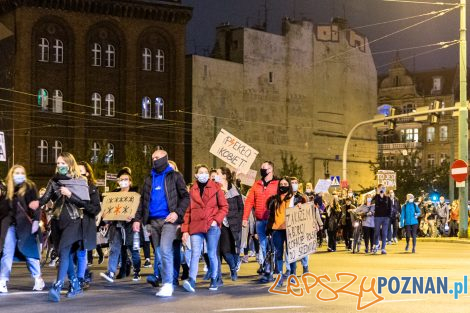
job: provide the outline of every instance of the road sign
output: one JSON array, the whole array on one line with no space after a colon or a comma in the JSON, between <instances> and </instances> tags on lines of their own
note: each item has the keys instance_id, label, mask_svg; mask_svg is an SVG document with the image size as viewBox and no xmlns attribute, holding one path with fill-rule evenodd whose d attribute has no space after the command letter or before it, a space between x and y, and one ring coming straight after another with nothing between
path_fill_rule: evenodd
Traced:
<instances>
[{"instance_id":1,"label":"road sign","mask_svg":"<svg viewBox=\"0 0 470 313\"><path fill-rule=\"evenodd\" d=\"M0 132L0 161L2 161L6 162L6 148L4 134L3 132Z\"/></svg>"},{"instance_id":2,"label":"road sign","mask_svg":"<svg viewBox=\"0 0 470 313\"><path fill-rule=\"evenodd\" d=\"M458 160L454 161L451 166L451 175L453 179L457 182L462 182L466 180L468 176L468 167L467 163L463 160Z\"/></svg>"},{"instance_id":3,"label":"road sign","mask_svg":"<svg viewBox=\"0 0 470 313\"><path fill-rule=\"evenodd\" d=\"M339 187L340 185L341 179L340 181L340 176L332 176L330 177L331 183L330 187Z\"/></svg>"}]
</instances>

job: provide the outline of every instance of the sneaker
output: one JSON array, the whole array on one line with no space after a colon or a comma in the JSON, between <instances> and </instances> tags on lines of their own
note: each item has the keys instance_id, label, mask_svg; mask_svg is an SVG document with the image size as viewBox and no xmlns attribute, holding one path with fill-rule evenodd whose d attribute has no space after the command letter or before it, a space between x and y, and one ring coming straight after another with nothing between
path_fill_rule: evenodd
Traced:
<instances>
[{"instance_id":1,"label":"sneaker","mask_svg":"<svg viewBox=\"0 0 470 313\"><path fill-rule=\"evenodd\" d=\"M242 263L248 263L249 261L249 256L248 255L244 255L241 260L242 260Z\"/></svg>"},{"instance_id":2,"label":"sneaker","mask_svg":"<svg viewBox=\"0 0 470 313\"><path fill-rule=\"evenodd\" d=\"M7 293L8 291L7 287L6 280L0 280L0 293Z\"/></svg>"},{"instance_id":3,"label":"sneaker","mask_svg":"<svg viewBox=\"0 0 470 313\"><path fill-rule=\"evenodd\" d=\"M188 278L188 279L184 281L183 286L184 289L189 292L195 292L195 282L192 278Z\"/></svg>"},{"instance_id":4,"label":"sneaker","mask_svg":"<svg viewBox=\"0 0 470 313\"><path fill-rule=\"evenodd\" d=\"M81 288L80 287L80 283L78 279L76 278L75 278L70 281L69 282L69 287L68 291L66 295L67 298L73 298L82 293L83 292Z\"/></svg>"},{"instance_id":5,"label":"sneaker","mask_svg":"<svg viewBox=\"0 0 470 313\"><path fill-rule=\"evenodd\" d=\"M208 272L208 268L207 265L204 265L204 269L203 270L204 272Z\"/></svg>"},{"instance_id":6,"label":"sneaker","mask_svg":"<svg viewBox=\"0 0 470 313\"><path fill-rule=\"evenodd\" d=\"M280 274L278 274L282 276L280 278L277 285L275 286L278 288L282 288L284 281L285 278L284 275Z\"/></svg>"},{"instance_id":7,"label":"sneaker","mask_svg":"<svg viewBox=\"0 0 470 313\"><path fill-rule=\"evenodd\" d=\"M216 281L218 287L222 287L224 284L221 276L217 278Z\"/></svg>"},{"instance_id":8,"label":"sneaker","mask_svg":"<svg viewBox=\"0 0 470 313\"><path fill-rule=\"evenodd\" d=\"M156 294L156 296L161 297L171 297L173 292L173 285L168 283L165 283Z\"/></svg>"},{"instance_id":9,"label":"sneaker","mask_svg":"<svg viewBox=\"0 0 470 313\"><path fill-rule=\"evenodd\" d=\"M383 249L381 250L381 254L385 254L383 255L387 254L386 250L384 249Z\"/></svg>"},{"instance_id":10,"label":"sneaker","mask_svg":"<svg viewBox=\"0 0 470 313\"><path fill-rule=\"evenodd\" d=\"M255 252L250 250L248 253L248 257L256 257L256 253Z\"/></svg>"},{"instance_id":11,"label":"sneaker","mask_svg":"<svg viewBox=\"0 0 470 313\"><path fill-rule=\"evenodd\" d=\"M131 280L135 281L139 281L141 280L141 276L140 276L139 272L134 272L133 279Z\"/></svg>"},{"instance_id":12,"label":"sneaker","mask_svg":"<svg viewBox=\"0 0 470 313\"><path fill-rule=\"evenodd\" d=\"M236 281L238 278L237 271L235 270L231 270L231 279L232 281Z\"/></svg>"},{"instance_id":13,"label":"sneaker","mask_svg":"<svg viewBox=\"0 0 470 313\"><path fill-rule=\"evenodd\" d=\"M61 290L63 286L63 282L59 281L59 282L54 283L50 289L48 295L48 300L54 302L59 302L60 300L60 298Z\"/></svg>"},{"instance_id":14,"label":"sneaker","mask_svg":"<svg viewBox=\"0 0 470 313\"><path fill-rule=\"evenodd\" d=\"M50 261L48 265L50 267L56 267L56 259L54 259Z\"/></svg>"},{"instance_id":15,"label":"sneaker","mask_svg":"<svg viewBox=\"0 0 470 313\"><path fill-rule=\"evenodd\" d=\"M100 266L104 261L104 255L100 255L102 256L99 256L98 263Z\"/></svg>"},{"instance_id":16,"label":"sneaker","mask_svg":"<svg viewBox=\"0 0 470 313\"><path fill-rule=\"evenodd\" d=\"M215 278L211 278L209 289L209 290L213 291L217 291L219 286L218 284L218 280Z\"/></svg>"},{"instance_id":17,"label":"sneaker","mask_svg":"<svg viewBox=\"0 0 470 313\"><path fill-rule=\"evenodd\" d=\"M145 261L144 266L144 268L150 268L152 265L150 261L151 260L147 258Z\"/></svg>"},{"instance_id":18,"label":"sneaker","mask_svg":"<svg viewBox=\"0 0 470 313\"><path fill-rule=\"evenodd\" d=\"M146 279L147 283L151 284L154 288L159 287L160 283L159 285L159 278L157 276L153 275L148 275Z\"/></svg>"},{"instance_id":19,"label":"sneaker","mask_svg":"<svg viewBox=\"0 0 470 313\"><path fill-rule=\"evenodd\" d=\"M369 251L366 247L365 252L367 255L369 252Z\"/></svg>"},{"instance_id":20,"label":"sneaker","mask_svg":"<svg viewBox=\"0 0 470 313\"><path fill-rule=\"evenodd\" d=\"M303 269L303 274L310 272L309 271L309 270L308 266L304 266Z\"/></svg>"},{"instance_id":21,"label":"sneaker","mask_svg":"<svg viewBox=\"0 0 470 313\"><path fill-rule=\"evenodd\" d=\"M405 251L408 251L409 249L409 245L407 244L405 248Z\"/></svg>"},{"instance_id":22,"label":"sneaker","mask_svg":"<svg viewBox=\"0 0 470 313\"><path fill-rule=\"evenodd\" d=\"M260 265L258 270L257 271L258 274L260 274L264 273L264 270L263 265Z\"/></svg>"},{"instance_id":23,"label":"sneaker","mask_svg":"<svg viewBox=\"0 0 470 313\"><path fill-rule=\"evenodd\" d=\"M113 272L106 271L108 272L102 273L100 273L100 276L109 282L112 283L114 282L114 279L115 277Z\"/></svg>"},{"instance_id":24,"label":"sneaker","mask_svg":"<svg viewBox=\"0 0 470 313\"><path fill-rule=\"evenodd\" d=\"M236 266L236 272L239 272L241 265L242 261L241 258L239 258L237 263Z\"/></svg>"},{"instance_id":25,"label":"sneaker","mask_svg":"<svg viewBox=\"0 0 470 313\"><path fill-rule=\"evenodd\" d=\"M45 284L44 280L40 277L36 278L35 279L35 283L33 289L33 291L42 291L45 286Z\"/></svg>"},{"instance_id":26,"label":"sneaker","mask_svg":"<svg viewBox=\"0 0 470 313\"><path fill-rule=\"evenodd\" d=\"M416 253L416 251L414 247L412 250L412 253Z\"/></svg>"}]
</instances>

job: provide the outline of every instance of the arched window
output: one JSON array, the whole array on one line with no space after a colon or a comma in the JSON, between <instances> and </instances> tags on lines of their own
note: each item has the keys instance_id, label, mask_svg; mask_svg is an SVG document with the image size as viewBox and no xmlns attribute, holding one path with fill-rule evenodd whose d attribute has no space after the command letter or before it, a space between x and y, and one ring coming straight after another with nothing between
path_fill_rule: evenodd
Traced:
<instances>
[{"instance_id":1,"label":"arched window","mask_svg":"<svg viewBox=\"0 0 470 313\"><path fill-rule=\"evenodd\" d=\"M42 88L41 87L38 91L38 106L40 106L42 111L47 111L48 109L48 92L46 89Z\"/></svg>"},{"instance_id":2,"label":"arched window","mask_svg":"<svg viewBox=\"0 0 470 313\"><path fill-rule=\"evenodd\" d=\"M155 55L156 61L155 67L155 71L160 72L164 72L164 51L160 49L157 49L157 51Z\"/></svg>"},{"instance_id":3,"label":"arched window","mask_svg":"<svg viewBox=\"0 0 470 313\"><path fill-rule=\"evenodd\" d=\"M92 115L97 116L101 115L101 96L100 94L95 92L95 93L92 94L92 103L93 111Z\"/></svg>"},{"instance_id":4,"label":"arched window","mask_svg":"<svg viewBox=\"0 0 470 313\"><path fill-rule=\"evenodd\" d=\"M440 129L440 141L447 141L448 137L448 127L446 126L441 126Z\"/></svg>"},{"instance_id":5,"label":"arched window","mask_svg":"<svg viewBox=\"0 0 470 313\"><path fill-rule=\"evenodd\" d=\"M108 164L113 163L114 159L114 155L115 151L114 145L112 143L108 143L107 146L107 152L104 159L105 163Z\"/></svg>"},{"instance_id":6,"label":"arched window","mask_svg":"<svg viewBox=\"0 0 470 313\"><path fill-rule=\"evenodd\" d=\"M105 98L106 107L105 110L105 115L108 116L112 117L115 116L115 99L114 95L110 94L107 94Z\"/></svg>"},{"instance_id":7,"label":"arched window","mask_svg":"<svg viewBox=\"0 0 470 313\"><path fill-rule=\"evenodd\" d=\"M94 141L92 145L92 154L91 163L95 164L96 163L97 163L99 159L99 155L101 148L100 144L98 142Z\"/></svg>"},{"instance_id":8,"label":"arched window","mask_svg":"<svg viewBox=\"0 0 470 313\"><path fill-rule=\"evenodd\" d=\"M161 97L157 97L155 100L155 119L163 120L164 118L164 101Z\"/></svg>"},{"instance_id":9,"label":"arched window","mask_svg":"<svg viewBox=\"0 0 470 313\"><path fill-rule=\"evenodd\" d=\"M63 63L63 58L64 54L63 49L63 42L60 40L56 39L54 44L53 47L53 62L56 63Z\"/></svg>"},{"instance_id":10,"label":"arched window","mask_svg":"<svg viewBox=\"0 0 470 313\"><path fill-rule=\"evenodd\" d=\"M49 41L45 38L40 38L39 43L39 60L37 61L44 62L48 62L49 60Z\"/></svg>"},{"instance_id":11,"label":"arched window","mask_svg":"<svg viewBox=\"0 0 470 313\"><path fill-rule=\"evenodd\" d=\"M106 54L106 64L105 66L109 68L114 68L115 66L115 48L113 45L109 44L108 44L105 52Z\"/></svg>"},{"instance_id":12,"label":"arched window","mask_svg":"<svg viewBox=\"0 0 470 313\"><path fill-rule=\"evenodd\" d=\"M53 151L54 160L58 160L57 159L61 152L62 154L62 145L61 141L55 140L55 142L53 148L52 147Z\"/></svg>"},{"instance_id":13,"label":"arched window","mask_svg":"<svg viewBox=\"0 0 470 313\"><path fill-rule=\"evenodd\" d=\"M433 142L435 138L435 128L433 127L428 127L426 131L426 141L429 142Z\"/></svg>"},{"instance_id":14,"label":"arched window","mask_svg":"<svg viewBox=\"0 0 470 313\"><path fill-rule=\"evenodd\" d=\"M61 90L55 90L53 95L52 104L52 112L57 113L62 113L63 111L63 94Z\"/></svg>"},{"instance_id":15,"label":"arched window","mask_svg":"<svg viewBox=\"0 0 470 313\"><path fill-rule=\"evenodd\" d=\"M97 44L99 43L95 43L93 44L92 53L92 66L101 66L101 45Z\"/></svg>"},{"instance_id":16,"label":"arched window","mask_svg":"<svg viewBox=\"0 0 470 313\"><path fill-rule=\"evenodd\" d=\"M38 159L39 163L48 163L48 143L46 140L42 139L40 140L40 144L38 147Z\"/></svg>"},{"instance_id":17,"label":"arched window","mask_svg":"<svg viewBox=\"0 0 470 313\"><path fill-rule=\"evenodd\" d=\"M152 53L150 49L148 48L144 48L142 54L142 69L145 71L151 71L152 67Z\"/></svg>"},{"instance_id":18,"label":"arched window","mask_svg":"<svg viewBox=\"0 0 470 313\"><path fill-rule=\"evenodd\" d=\"M143 97L142 102L142 118L146 118L145 119L151 118L151 99L148 97Z\"/></svg>"}]
</instances>

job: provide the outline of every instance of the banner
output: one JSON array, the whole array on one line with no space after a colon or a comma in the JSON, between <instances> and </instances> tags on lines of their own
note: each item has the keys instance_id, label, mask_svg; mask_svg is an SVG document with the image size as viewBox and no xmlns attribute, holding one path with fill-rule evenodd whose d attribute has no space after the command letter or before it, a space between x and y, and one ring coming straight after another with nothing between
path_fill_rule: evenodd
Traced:
<instances>
[{"instance_id":1,"label":"banner","mask_svg":"<svg viewBox=\"0 0 470 313\"><path fill-rule=\"evenodd\" d=\"M328 192L329 188L331 184L331 180L325 179L319 179L316 185L315 186L314 191L315 193L324 192Z\"/></svg>"},{"instance_id":2,"label":"banner","mask_svg":"<svg viewBox=\"0 0 470 313\"><path fill-rule=\"evenodd\" d=\"M135 192L112 192L108 193L104 193L102 206L103 220L108 221L125 221L129 218L134 218L139 205L140 199L140 194Z\"/></svg>"},{"instance_id":3,"label":"banner","mask_svg":"<svg viewBox=\"0 0 470 313\"><path fill-rule=\"evenodd\" d=\"M0 132L0 161L2 161L6 162L7 158L6 157L6 148L4 134L3 132Z\"/></svg>"},{"instance_id":4,"label":"banner","mask_svg":"<svg viewBox=\"0 0 470 313\"><path fill-rule=\"evenodd\" d=\"M377 184L381 184L388 189L391 189L396 190L396 172L389 170L379 170L377 173Z\"/></svg>"},{"instance_id":5,"label":"banner","mask_svg":"<svg viewBox=\"0 0 470 313\"><path fill-rule=\"evenodd\" d=\"M288 264L299 260L306 256L316 252L317 242L316 238L317 230L317 223L314 216L313 203L309 202L304 204L300 207L288 208L286 210L286 228L288 253Z\"/></svg>"},{"instance_id":6,"label":"banner","mask_svg":"<svg viewBox=\"0 0 470 313\"><path fill-rule=\"evenodd\" d=\"M255 160L259 152L231 134L222 128L213 144L210 149L210 153L211 153L226 163L235 168L240 172L247 174L249 171L252 164Z\"/></svg>"}]
</instances>

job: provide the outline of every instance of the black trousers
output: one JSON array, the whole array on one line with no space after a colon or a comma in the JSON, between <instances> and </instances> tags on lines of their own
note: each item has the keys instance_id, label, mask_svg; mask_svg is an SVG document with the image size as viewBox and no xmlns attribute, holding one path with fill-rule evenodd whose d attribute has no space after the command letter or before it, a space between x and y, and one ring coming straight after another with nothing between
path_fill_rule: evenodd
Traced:
<instances>
[{"instance_id":1,"label":"black trousers","mask_svg":"<svg viewBox=\"0 0 470 313\"><path fill-rule=\"evenodd\" d=\"M370 249L373 247L374 229L375 228L371 227L363 226L362 228L365 247L368 251Z\"/></svg>"}]
</instances>

